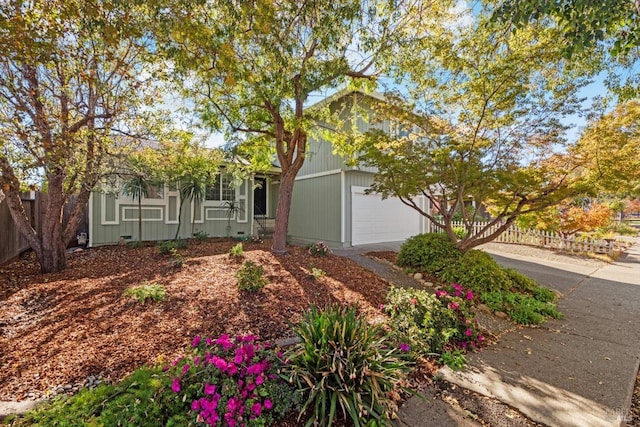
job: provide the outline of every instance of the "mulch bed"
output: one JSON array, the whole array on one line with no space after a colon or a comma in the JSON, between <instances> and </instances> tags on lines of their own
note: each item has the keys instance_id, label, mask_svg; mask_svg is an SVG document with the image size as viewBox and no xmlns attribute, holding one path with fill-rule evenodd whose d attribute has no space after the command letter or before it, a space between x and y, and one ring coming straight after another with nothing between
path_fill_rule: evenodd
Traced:
<instances>
[{"instance_id":1,"label":"mulch bed","mask_svg":"<svg viewBox=\"0 0 640 427\"><path fill-rule=\"evenodd\" d=\"M373 320L382 319L377 307L383 303L389 287L387 282L349 260L338 256L312 257L304 248L290 247L287 255L275 257L269 250L270 243L244 243L245 259L237 260L228 255L229 249L238 242L225 239L210 239L204 242L192 241L188 248L179 250L185 261L181 269L172 267L168 256L160 254L155 246L132 248L124 246L94 248L69 255L67 268L61 273L41 275L33 254L28 254L0 270L0 400L23 400L31 393L41 395L59 385L80 383L90 375L100 375L106 379L117 381L142 365L163 363L179 356L195 335L214 336L221 334L256 334L263 339L278 339L292 334L290 325L300 320L302 313L312 305L323 307L333 304L358 304L359 310ZM269 284L259 292L250 294L238 291L235 273L245 260L250 260L263 266ZM163 284L169 297L164 301L142 303L122 295L125 289L146 282ZM324 270L327 275L315 280L308 274L312 267Z\"/></svg>"}]
</instances>

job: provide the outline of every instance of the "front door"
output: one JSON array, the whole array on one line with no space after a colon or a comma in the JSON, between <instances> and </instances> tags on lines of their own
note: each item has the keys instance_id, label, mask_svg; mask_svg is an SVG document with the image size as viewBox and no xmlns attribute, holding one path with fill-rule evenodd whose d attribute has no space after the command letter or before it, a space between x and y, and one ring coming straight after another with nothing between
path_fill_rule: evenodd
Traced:
<instances>
[{"instance_id":1,"label":"front door","mask_svg":"<svg viewBox=\"0 0 640 427\"><path fill-rule=\"evenodd\" d=\"M257 178L257 176L254 180L254 216L267 216L267 183L266 178Z\"/></svg>"}]
</instances>

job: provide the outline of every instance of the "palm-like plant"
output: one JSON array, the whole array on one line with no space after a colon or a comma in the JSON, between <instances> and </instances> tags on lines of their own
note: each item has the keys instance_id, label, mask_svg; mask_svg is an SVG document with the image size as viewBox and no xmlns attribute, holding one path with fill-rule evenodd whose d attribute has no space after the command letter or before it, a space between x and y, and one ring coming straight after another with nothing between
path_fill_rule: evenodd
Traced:
<instances>
[{"instance_id":1,"label":"palm-like plant","mask_svg":"<svg viewBox=\"0 0 640 427\"><path fill-rule=\"evenodd\" d=\"M142 205L141 201L143 197L147 197L149 191L150 183L143 174L136 174L124 182L122 190L123 194L132 198L133 200L138 202L138 241L142 243Z\"/></svg>"}]
</instances>

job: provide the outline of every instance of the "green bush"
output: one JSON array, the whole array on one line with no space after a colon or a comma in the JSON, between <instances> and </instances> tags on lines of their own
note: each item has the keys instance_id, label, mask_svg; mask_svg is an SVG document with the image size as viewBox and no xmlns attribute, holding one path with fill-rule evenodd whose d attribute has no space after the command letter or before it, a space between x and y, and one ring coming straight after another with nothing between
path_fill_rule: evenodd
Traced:
<instances>
[{"instance_id":1,"label":"green bush","mask_svg":"<svg viewBox=\"0 0 640 427\"><path fill-rule=\"evenodd\" d=\"M310 270L310 274L309 272L310 277L314 279L315 280L319 279L325 276L326 274L327 273L323 270L315 267L311 267Z\"/></svg>"},{"instance_id":2,"label":"green bush","mask_svg":"<svg viewBox=\"0 0 640 427\"><path fill-rule=\"evenodd\" d=\"M453 231L455 235L459 240L463 239L466 235L467 234L467 230L463 227L462 226L458 226L453 228Z\"/></svg>"},{"instance_id":3,"label":"green bush","mask_svg":"<svg viewBox=\"0 0 640 427\"><path fill-rule=\"evenodd\" d=\"M260 290L269 282L264 276L263 278L264 272L262 266L256 264L251 261L246 261L236 274L236 278L238 281L238 286L240 290L244 290L250 292L254 292Z\"/></svg>"},{"instance_id":4,"label":"green bush","mask_svg":"<svg viewBox=\"0 0 640 427\"><path fill-rule=\"evenodd\" d=\"M477 293L487 292L497 290L510 290L512 282L507 272L500 266L493 259L489 254L479 250L470 250L465 253L455 262L449 263L438 276L446 282L453 283L458 283L468 288Z\"/></svg>"},{"instance_id":5,"label":"green bush","mask_svg":"<svg viewBox=\"0 0 640 427\"><path fill-rule=\"evenodd\" d=\"M482 293L481 300L493 311L502 311L508 314L511 319L516 323L526 325L539 324L545 321L547 317L555 318L559 318L563 316L555 307L553 303L539 300L533 296L509 291L493 291Z\"/></svg>"},{"instance_id":6,"label":"green bush","mask_svg":"<svg viewBox=\"0 0 640 427\"><path fill-rule=\"evenodd\" d=\"M401 267L407 267L433 274L437 274L449 264L454 263L462 254L444 234L432 233L415 235L408 239L401 247L396 259L397 265Z\"/></svg>"},{"instance_id":7,"label":"green bush","mask_svg":"<svg viewBox=\"0 0 640 427\"><path fill-rule=\"evenodd\" d=\"M124 291L123 295L129 297L133 298L137 300L142 303L144 303L148 300L155 301L164 301L167 295L166 291L163 285L155 283L150 283L145 281L141 285L129 287Z\"/></svg>"},{"instance_id":8,"label":"green bush","mask_svg":"<svg viewBox=\"0 0 640 427\"><path fill-rule=\"evenodd\" d=\"M145 368L137 370L117 385L103 384L93 389L84 389L74 396L58 398L42 405L35 410L27 413L23 418L14 420L11 425L18 426L62 426L79 425L112 426L125 426L132 425L146 427L165 425L167 420L172 416L169 407L159 404L159 400L163 385L163 374L159 368Z\"/></svg>"},{"instance_id":9,"label":"green bush","mask_svg":"<svg viewBox=\"0 0 640 427\"><path fill-rule=\"evenodd\" d=\"M639 234L639 230L624 222L620 222L615 228L615 230L616 234L635 237Z\"/></svg>"},{"instance_id":10,"label":"green bush","mask_svg":"<svg viewBox=\"0 0 640 427\"><path fill-rule=\"evenodd\" d=\"M172 249L182 249L187 248L188 244L185 240L181 239L177 240L158 241L158 249L161 254L171 254Z\"/></svg>"},{"instance_id":11,"label":"green bush","mask_svg":"<svg viewBox=\"0 0 640 427\"><path fill-rule=\"evenodd\" d=\"M472 349L480 345L483 339L477 327L472 309L474 297L473 293L457 284L453 284L446 290L438 290L435 296L426 290L408 289L392 287L387 295L386 304L382 307L384 312L390 316L390 325L394 335L398 341L408 342L415 353L423 356L438 353L457 348L465 349Z\"/></svg>"},{"instance_id":12,"label":"green bush","mask_svg":"<svg viewBox=\"0 0 640 427\"><path fill-rule=\"evenodd\" d=\"M207 233L204 231L196 231L193 235L194 238L199 241L204 241L208 239L208 233Z\"/></svg>"},{"instance_id":13,"label":"green bush","mask_svg":"<svg viewBox=\"0 0 640 427\"><path fill-rule=\"evenodd\" d=\"M242 242L235 244L230 250L229 253L232 257L242 257L244 254L243 246Z\"/></svg>"},{"instance_id":14,"label":"green bush","mask_svg":"<svg viewBox=\"0 0 640 427\"><path fill-rule=\"evenodd\" d=\"M329 248L324 242L320 241L319 241L308 246L308 253L313 256L326 256L332 253L332 252Z\"/></svg>"},{"instance_id":15,"label":"green bush","mask_svg":"<svg viewBox=\"0 0 640 427\"><path fill-rule=\"evenodd\" d=\"M389 344L388 338L380 327L368 325L364 318L357 315L354 308L332 307L324 311L313 308L306 313L302 322L295 327L295 331L302 342L293 346L287 353L290 380L303 392L303 404L299 419L311 412L307 427L315 423L331 426L338 417L349 418L355 426L373 425L391 426L390 416L396 407L392 397L400 379L407 373L410 363L407 356Z\"/></svg>"}]
</instances>

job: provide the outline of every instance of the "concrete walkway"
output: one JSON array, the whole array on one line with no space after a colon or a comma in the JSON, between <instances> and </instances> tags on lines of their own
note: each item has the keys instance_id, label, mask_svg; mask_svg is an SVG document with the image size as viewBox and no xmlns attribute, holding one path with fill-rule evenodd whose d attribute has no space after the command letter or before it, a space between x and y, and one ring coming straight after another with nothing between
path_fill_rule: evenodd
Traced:
<instances>
[{"instance_id":1,"label":"concrete walkway","mask_svg":"<svg viewBox=\"0 0 640 427\"><path fill-rule=\"evenodd\" d=\"M573 263L565 257L554 260L543 260L527 256L495 252L491 253L499 263L519 270L544 285L560 291L565 296L559 303L559 309L566 315L564 319L548 321L541 328L525 328L505 333L498 344L481 352L467 355L468 367L464 372L454 372L444 367L440 372L445 379L460 386L500 400L518 409L535 421L552 426L620 426L626 421L640 360L640 239L620 261L600 267ZM442 425L428 420L429 412L428 408L416 422L402 422L407 426ZM370 246L359 248L362 252L373 250L387 250ZM411 414L401 413L401 419L410 419Z\"/></svg>"}]
</instances>

